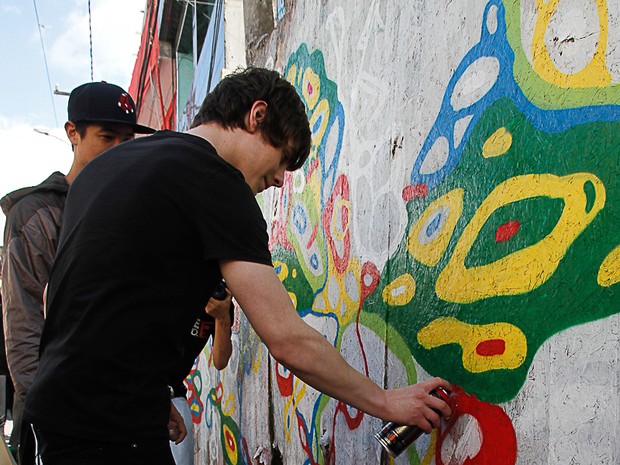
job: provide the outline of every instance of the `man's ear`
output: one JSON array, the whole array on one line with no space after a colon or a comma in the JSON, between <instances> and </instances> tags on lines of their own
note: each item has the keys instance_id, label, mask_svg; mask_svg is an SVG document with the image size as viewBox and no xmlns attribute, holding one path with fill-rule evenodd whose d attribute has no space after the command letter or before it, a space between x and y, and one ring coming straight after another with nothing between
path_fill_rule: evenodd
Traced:
<instances>
[{"instance_id":1,"label":"man's ear","mask_svg":"<svg viewBox=\"0 0 620 465\"><path fill-rule=\"evenodd\" d=\"M75 125L72 121L67 121L64 126L67 137L73 146L77 145L79 141L79 134Z\"/></svg>"},{"instance_id":2,"label":"man's ear","mask_svg":"<svg viewBox=\"0 0 620 465\"><path fill-rule=\"evenodd\" d=\"M253 133L260 129L262 125L264 119L266 115L268 104L264 101L258 100L254 102L248 114L248 121L247 128L248 132Z\"/></svg>"}]
</instances>

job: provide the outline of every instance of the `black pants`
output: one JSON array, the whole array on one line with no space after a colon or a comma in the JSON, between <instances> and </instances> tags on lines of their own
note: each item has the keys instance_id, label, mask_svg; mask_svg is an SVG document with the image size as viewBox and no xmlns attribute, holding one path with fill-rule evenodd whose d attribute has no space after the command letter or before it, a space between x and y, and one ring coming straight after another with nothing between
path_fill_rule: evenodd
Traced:
<instances>
[{"instance_id":1,"label":"black pants","mask_svg":"<svg viewBox=\"0 0 620 465\"><path fill-rule=\"evenodd\" d=\"M89 441L70 437L44 430L35 427L35 430L43 465L175 465L170 449L168 439L150 439L142 441L123 443L110 443Z\"/></svg>"},{"instance_id":2,"label":"black pants","mask_svg":"<svg viewBox=\"0 0 620 465\"><path fill-rule=\"evenodd\" d=\"M17 448L18 461L18 465L35 465L36 451L36 444L31 425L27 422L19 422L20 431L19 436L19 444Z\"/></svg>"}]
</instances>

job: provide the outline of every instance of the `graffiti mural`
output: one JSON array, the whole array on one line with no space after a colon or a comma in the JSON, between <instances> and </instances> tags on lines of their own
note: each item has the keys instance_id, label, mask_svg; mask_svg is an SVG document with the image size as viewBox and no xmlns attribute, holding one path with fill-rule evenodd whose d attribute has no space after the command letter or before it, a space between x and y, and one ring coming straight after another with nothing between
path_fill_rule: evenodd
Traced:
<instances>
[{"instance_id":1,"label":"graffiti mural","mask_svg":"<svg viewBox=\"0 0 620 465\"><path fill-rule=\"evenodd\" d=\"M343 106L338 99L337 86L327 77L321 52L315 51L311 55L303 44L290 58L284 75L297 88L307 107L313 142L309 159L304 168L290 175L278 200L278 216L273 223L271 248L279 277L288 289L294 304L304 319L320 331L337 347L341 347L341 338L348 325L357 324L364 299L375 289L379 278L378 270L370 263L361 263L351 252L350 209L350 189L347 177L337 171L340 158L345 121ZM317 464L325 458L328 463L335 463L334 435L327 431L328 442L320 448L319 440L323 434L321 430L321 419L329 399L312 390L306 392L306 387L289 373L275 369L280 395L286 398L284 431L286 440L290 441L292 432L296 432L307 457L306 464ZM362 412L352 411L345 405L339 403L331 414L333 418L341 415L350 430L357 430L363 418ZM360 371L370 374L365 356L365 365ZM334 420L327 422L333 430Z\"/></svg>"},{"instance_id":2,"label":"graffiti mural","mask_svg":"<svg viewBox=\"0 0 620 465\"><path fill-rule=\"evenodd\" d=\"M405 299L388 311L388 320L409 341L415 359L434 374L449 378L479 398L496 403L514 398L523 383L536 351L545 340L563 329L617 313L618 263L616 259L620 236L613 224L620 208L618 177L620 106L607 104L570 106L566 97L575 87L577 91L605 85L612 104L620 90L608 80L597 79L598 64L587 65L581 79L560 78L560 71L540 73L537 65L530 69L546 81L565 87L556 100L545 93L546 109L535 106L519 85L517 72L525 73L524 67L515 67L515 44L509 43L505 20L518 20L519 4L512 1L506 9L501 1L491 1L486 8L480 42L464 58L448 85L440 113L411 172L410 185L403 190L409 213L409 232L399 252L392 259L401 274L396 278L382 276L382 285L391 286L403 276L417 284ZM540 21L559 12L552 9L553 2L538 4ZM532 54L541 46L535 33ZM425 313L416 310L424 303Z\"/></svg>"},{"instance_id":3,"label":"graffiti mural","mask_svg":"<svg viewBox=\"0 0 620 465\"><path fill-rule=\"evenodd\" d=\"M479 37L446 81L439 111L418 152L408 154L408 180L398 188L406 214L404 232L384 261L369 260L355 245L352 214L368 206L354 202L353 181L346 169L346 121L351 118L322 52L302 43L288 58L283 74L295 86L307 107L313 139L309 160L301 170L287 174L284 186L272 199L260 199L271 225L270 243L276 271L300 315L326 337L359 370L387 387L396 381L414 383L420 371L449 379L455 386L453 419L410 449L394 463L450 465L495 463L513 465L519 460L518 436L502 404L512 401L522 389L540 346L559 332L619 313L620 251L620 180L620 74L612 46L611 11L604 0L585 2L550 0L490 0L484 9ZM270 434L286 463L307 464L380 463L382 459L372 435L380 423L311 389L262 352L255 334L244 325L238 374L268 385ZM274 453L247 446L253 433L242 420L244 405L242 392L233 376L220 384L202 386L201 371L213 369L201 364L191 377L192 411L206 423L222 425L217 447L226 452L223 463L270 463ZM267 369L267 381L257 374Z\"/></svg>"}]
</instances>

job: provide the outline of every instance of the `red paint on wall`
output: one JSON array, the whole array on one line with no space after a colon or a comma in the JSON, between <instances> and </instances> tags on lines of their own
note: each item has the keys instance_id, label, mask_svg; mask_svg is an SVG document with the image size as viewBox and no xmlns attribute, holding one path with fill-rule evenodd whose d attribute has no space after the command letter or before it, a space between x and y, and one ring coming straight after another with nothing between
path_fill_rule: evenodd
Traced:
<instances>
[{"instance_id":1,"label":"red paint on wall","mask_svg":"<svg viewBox=\"0 0 620 465\"><path fill-rule=\"evenodd\" d=\"M319 159L315 158L310 161L306 175L306 180L307 184L310 181L311 177L316 169L318 168L319 164Z\"/></svg>"},{"instance_id":2,"label":"red paint on wall","mask_svg":"<svg viewBox=\"0 0 620 465\"><path fill-rule=\"evenodd\" d=\"M425 184L418 184L414 185L406 186L402 192L402 197L405 202L409 201L415 198L420 198L425 197L428 193L428 186Z\"/></svg>"},{"instance_id":3,"label":"red paint on wall","mask_svg":"<svg viewBox=\"0 0 620 465\"><path fill-rule=\"evenodd\" d=\"M316 239L316 237L318 230L318 224L315 224L313 228L312 232L307 244L306 245L306 249L310 249Z\"/></svg>"},{"instance_id":4,"label":"red paint on wall","mask_svg":"<svg viewBox=\"0 0 620 465\"><path fill-rule=\"evenodd\" d=\"M287 237L287 222L289 218L291 210L291 200L293 197L292 173L285 171L284 184L280 191L280 196L278 202L276 215L272 222L270 239L269 240L269 248L272 252L278 244L279 245L288 250L294 250L294 247Z\"/></svg>"},{"instance_id":5,"label":"red paint on wall","mask_svg":"<svg viewBox=\"0 0 620 465\"><path fill-rule=\"evenodd\" d=\"M380 277L380 273L377 267L374 263L370 262L365 262L362 267L361 276L361 280L362 298L360 302L360 309L367 296L371 294L375 289L378 284Z\"/></svg>"},{"instance_id":6,"label":"red paint on wall","mask_svg":"<svg viewBox=\"0 0 620 465\"><path fill-rule=\"evenodd\" d=\"M284 397L290 397L293 393L293 377L292 372L286 370L286 375L288 376L283 376L280 369L280 364L276 361L275 371L277 383L279 390L280 394Z\"/></svg>"},{"instance_id":7,"label":"red paint on wall","mask_svg":"<svg viewBox=\"0 0 620 465\"><path fill-rule=\"evenodd\" d=\"M192 423L197 424L201 422L204 409L203 403L201 399L202 389L202 380L200 371L197 368L198 358L188 377L184 381L189 393L188 402L190 408Z\"/></svg>"},{"instance_id":8,"label":"red paint on wall","mask_svg":"<svg viewBox=\"0 0 620 465\"><path fill-rule=\"evenodd\" d=\"M475 419L481 438L480 448L473 456L469 455L460 465L514 465L516 461L517 451L516 435L510 419L501 407L478 400L475 395L469 395L457 386L453 386L451 397L452 417L446 426L441 428L435 451L435 464L440 465L453 465L444 463L442 456L442 449L446 441L446 448L459 447L460 440L467 442L467 437L458 437L460 432L454 428L459 418L468 415ZM451 450L445 450L445 456L452 457L460 456ZM445 440L451 435L451 441Z\"/></svg>"},{"instance_id":9,"label":"red paint on wall","mask_svg":"<svg viewBox=\"0 0 620 465\"><path fill-rule=\"evenodd\" d=\"M350 251L350 232L348 228L349 214L348 207L341 211L342 215L346 215L346 218L342 217L340 227L345 228L337 232L342 233L342 238L335 237L331 222L334 218L334 208L339 205L340 200L344 201L347 206L349 199L349 185L346 176L340 175L336 182L331 196L323 212L323 220L324 230L331 254L333 258L335 267L339 274L344 273L349 263ZM340 247L336 247L339 242Z\"/></svg>"},{"instance_id":10,"label":"red paint on wall","mask_svg":"<svg viewBox=\"0 0 620 465\"><path fill-rule=\"evenodd\" d=\"M495 233L496 242L502 242L506 241L510 239L516 235L520 228L520 222L516 221L510 221L498 227Z\"/></svg>"},{"instance_id":11,"label":"red paint on wall","mask_svg":"<svg viewBox=\"0 0 620 465\"><path fill-rule=\"evenodd\" d=\"M487 356L489 357L504 354L506 346L505 340L500 339L494 339L480 342L476 347L476 353L481 356Z\"/></svg>"},{"instance_id":12,"label":"red paint on wall","mask_svg":"<svg viewBox=\"0 0 620 465\"><path fill-rule=\"evenodd\" d=\"M310 446L309 435L308 430L306 426L306 422L303 416L302 416L297 409L295 412L297 419L297 426L300 443L307 456L308 461L304 461L305 464L314 465L319 465L315 459Z\"/></svg>"},{"instance_id":13,"label":"red paint on wall","mask_svg":"<svg viewBox=\"0 0 620 465\"><path fill-rule=\"evenodd\" d=\"M224 434L225 434L225 439L229 448L233 453L236 452L236 443L234 438L231 434L230 431L226 430Z\"/></svg>"}]
</instances>

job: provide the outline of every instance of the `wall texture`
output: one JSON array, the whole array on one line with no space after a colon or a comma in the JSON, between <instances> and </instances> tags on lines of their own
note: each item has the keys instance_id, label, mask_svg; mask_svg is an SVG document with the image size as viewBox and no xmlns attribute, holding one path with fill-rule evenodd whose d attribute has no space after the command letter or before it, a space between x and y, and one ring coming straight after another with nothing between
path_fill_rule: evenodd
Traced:
<instances>
[{"instance_id":1,"label":"wall texture","mask_svg":"<svg viewBox=\"0 0 620 465\"><path fill-rule=\"evenodd\" d=\"M383 456L373 436L382 422L332 400L303 384L270 357L242 315L236 323L234 356L228 369L218 373L210 366L208 348L191 375L192 408L199 437L197 455L200 463L253 464L422 464L451 465L620 464L620 3L602 0L442 0L349 2L332 0L319 2L277 2L275 29L259 41L249 41L251 64L277 68L296 86L307 106L313 133L312 156L303 169L288 176L284 187L259 198L271 228L271 243L276 269L303 318L337 346L351 364L383 386L393 387L439 375L455 384L457 411L452 420L394 461Z\"/></svg>"}]
</instances>

